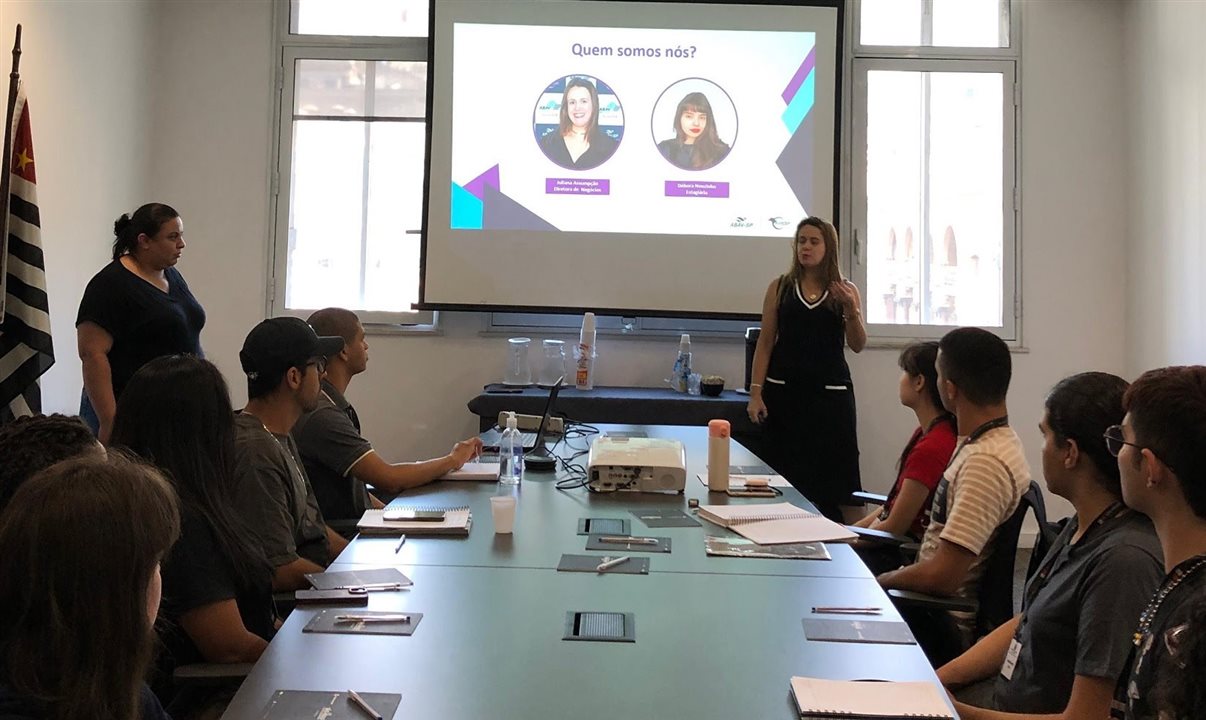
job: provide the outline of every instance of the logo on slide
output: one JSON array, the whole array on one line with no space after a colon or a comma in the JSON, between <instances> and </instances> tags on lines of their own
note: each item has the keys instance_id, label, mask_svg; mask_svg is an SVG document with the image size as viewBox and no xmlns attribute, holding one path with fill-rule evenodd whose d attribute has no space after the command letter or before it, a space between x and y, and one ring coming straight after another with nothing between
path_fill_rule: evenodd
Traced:
<instances>
[{"instance_id":1,"label":"logo on slide","mask_svg":"<svg viewBox=\"0 0 1206 720\"><path fill-rule=\"evenodd\" d=\"M753 226L753 222L744 217L738 216L730 225L730 227L735 228L749 228Z\"/></svg>"},{"instance_id":2,"label":"logo on slide","mask_svg":"<svg viewBox=\"0 0 1206 720\"><path fill-rule=\"evenodd\" d=\"M775 230L780 230L790 225L790 221L785 219L781 217L773 217L768 219L770 223Z\"/></svg>"}]
</instances>

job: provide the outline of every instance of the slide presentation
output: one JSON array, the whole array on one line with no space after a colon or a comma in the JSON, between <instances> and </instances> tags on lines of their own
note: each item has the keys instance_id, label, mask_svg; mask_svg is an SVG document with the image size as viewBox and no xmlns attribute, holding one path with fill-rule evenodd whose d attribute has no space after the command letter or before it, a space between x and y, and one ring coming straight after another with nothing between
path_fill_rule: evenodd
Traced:
<instances>
[{"instance_id":1,"label":"slide presentation","mask_svg":"<svg viewBox=\"0 0 1206 720\"><path fill-rule=\"evenodd\" d=\"M595 308L647 313L746 316L757 313L765 286L790 260L790 240L798 220L812 214L833 219L835 203L836 98L839 12L833 4L806 5L500 0L486 4L437 0L422 304L428 307ZM500 279L535 270L540 286L509 287ZM724 280L700 284L694 274L725 267ZM576 265L595 272L566 272Z\"/></svg>"},{"instance_id":2,"label":"slide presentation","mask_svg":"<svg viewBox=\"0 0 1206 720\"><path fill-rule=\"evenodd\" d=\"M816 35L812 32L681 30L524 26L457 23L454 27L454 77L486 76L504 47L511 67L491 82L453 84L451 228L460 229L507 229L674 234L768 235L812 212L812 111L815 105ZM492 181L499 194L488 197L473 191Z\"/></svg>"}]
</instances>

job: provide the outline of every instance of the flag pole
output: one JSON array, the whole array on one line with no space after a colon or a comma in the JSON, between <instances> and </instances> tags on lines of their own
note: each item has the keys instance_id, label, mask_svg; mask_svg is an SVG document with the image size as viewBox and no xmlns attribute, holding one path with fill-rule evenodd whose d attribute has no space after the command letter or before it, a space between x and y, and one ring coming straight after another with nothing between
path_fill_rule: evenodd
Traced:
<instances>
[{"instance_id":1,"label":"flag pole","mask_svg":"<svg viewBox=\"0 0 1206 720\"><path fill-rule=\"evenodd\" d=\"M15 41L12 53L13 59L11 71L9 75L9 88L6 108L2 152L0 156L4 165L0 169L0 324L4 319L5 299L2 294L5 287L10 201L12 159L11 155L12 125L20 78L19 69L21 50L22 25L17 23L15 34Z\"/></svg>"}]
</instances>

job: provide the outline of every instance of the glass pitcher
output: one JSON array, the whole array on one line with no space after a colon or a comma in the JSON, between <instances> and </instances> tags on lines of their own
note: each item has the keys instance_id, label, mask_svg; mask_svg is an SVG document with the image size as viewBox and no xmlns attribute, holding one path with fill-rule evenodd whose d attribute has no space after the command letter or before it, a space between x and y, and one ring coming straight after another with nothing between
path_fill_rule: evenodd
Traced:
<instances>
[{"instance_id":1,"label":"glass pitcher","mask_svg":"<svg viewBox=\"0 0 1206 720\"><path fill-rule=\"evenodd\" d=\"M525 337L508 338L508 354L506 370L504 377L503 384L521 386L531 385L532 380L529 359L529 350L532 339Z\"/></svg>"},{"instance_id":2,"label":"glass pitcher","mask_svg":"<svg viewBox=\"0 0 1206 720\"><path fill-rule=\"evenodd\" d=\"M543 355L538 385L546 387L551 387L556 384L558 379L567 376L567 364L563 340L546 339L542 341Z\"/></svg>"}]
</instances>

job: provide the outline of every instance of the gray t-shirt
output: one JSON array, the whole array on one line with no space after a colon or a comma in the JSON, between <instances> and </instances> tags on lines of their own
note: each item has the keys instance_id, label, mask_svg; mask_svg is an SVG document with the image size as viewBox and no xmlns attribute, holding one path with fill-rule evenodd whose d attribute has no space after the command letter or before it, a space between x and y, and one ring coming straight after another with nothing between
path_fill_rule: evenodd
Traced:
<instances>
[{"instance_id":1,"label":"gray t-shirt","mask_svg":"<svg viewBox=\"0 0 1206 720\"><path fill-rule=\"evenodd\" d=\"M311 486L297 458L299 454L291 437L287 435L274 435L253 415L238 413L236 419L235 473L237 485L236 504L244 519L258 536L270 563L275 567L283 566L301 557L325 567L331 560L324 519Z\"/></svg>"},{"instance_id":2,"label":"gray t-shirt","mask_svg":"<svg viewBox=\"0 0 1206 720\"><path fill-rule=\"evenodd\" d=\"M1010 679L997 674L993 701L997 710L1016 713L1053 714L1065 711L1076 675L1115 680L1124 670L1138 618L1164 575L1161 548L1150 520L1141 513L1125 510L1090 528L1074 546L1069 543L1078 526L1076 518L1071 518L1026 588L1021 619L1014 640L1022 645Z\"/></svg>"},{"instance_id":3,"label":"gray t-shirt","mask_svg":"<svg viewBox=\"0 0 1206 720\"><path fill-rule=\"evenodd\" d=\"M366 506L366 490L364 484L350 474L351 468L374 449L360 434L350 404L336 388L324 380L316 409L302 416L292 429L291 434L300 450L300 457L313 488L324 517L330 520L359 519Z\"/></svg>"}]
</instances>

